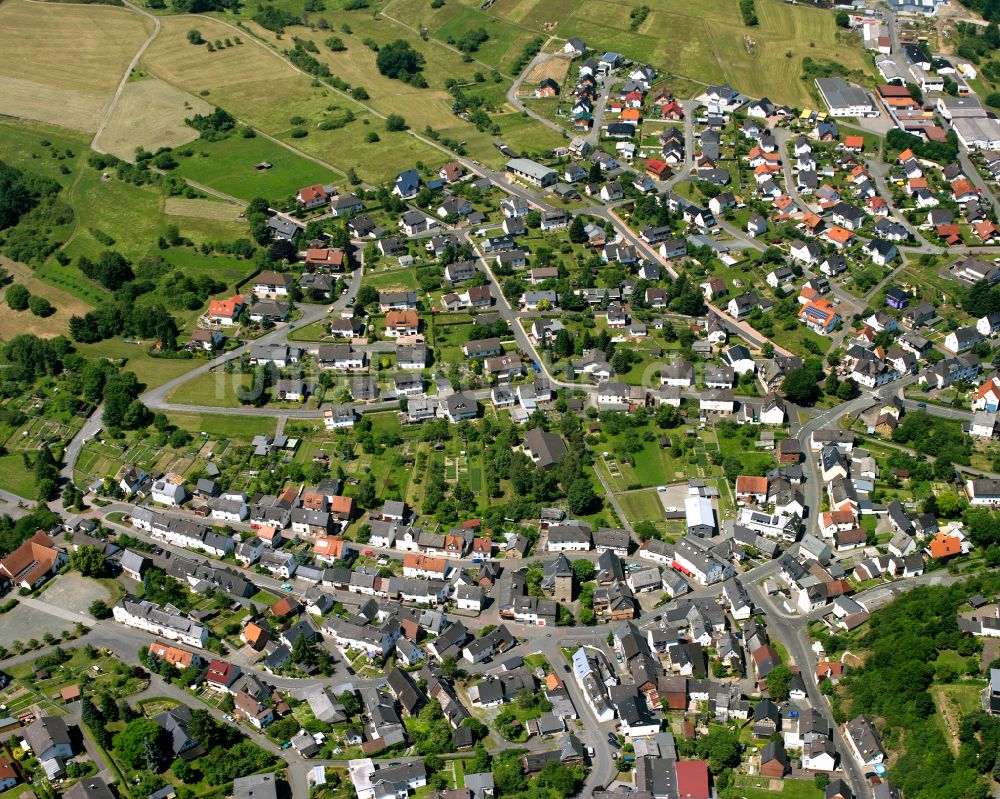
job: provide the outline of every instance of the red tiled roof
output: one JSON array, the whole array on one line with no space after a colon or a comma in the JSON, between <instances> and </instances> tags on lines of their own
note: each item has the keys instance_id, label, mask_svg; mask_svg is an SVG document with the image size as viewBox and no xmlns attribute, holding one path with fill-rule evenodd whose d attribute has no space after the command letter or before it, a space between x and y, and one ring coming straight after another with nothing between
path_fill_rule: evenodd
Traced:
<instances>
[{"instance_id":1,"label":"red tiled roof","mask_svg":"<svg viewBox=\"0 0 1000 799\"><path fill-rule=\"evenodd\" d=\"M709 776L707 764L702 761L678 761L675 765L677 781L677 794L680 799L710 799L709 784Z\"/></svg>"},{"instance_id":2,"label":"red tiled roof","mask_svg":"<svg viewBox=\"0 0 1000 799\"><path fill-rule=\"evenodd\" d=\"M941 559L961 554L961 540L958 536L948 535L940 531L931 541L929 545L931 556L937 559Z\"/></svg>"}]
</instances>

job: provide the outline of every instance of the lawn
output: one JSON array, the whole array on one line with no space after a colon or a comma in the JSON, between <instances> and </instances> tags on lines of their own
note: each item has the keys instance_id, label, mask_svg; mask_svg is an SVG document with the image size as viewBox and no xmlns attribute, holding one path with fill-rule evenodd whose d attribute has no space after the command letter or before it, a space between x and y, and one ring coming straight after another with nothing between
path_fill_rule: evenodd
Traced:
<instances>
[{"instance_id":1,"label":"lawn","mask_svg":"<svg viewBox=\"0 0 1000 799\"><path fill-rule=\"evenodd\" d=\"M323 341L328 337L327 322L323 320L320 320L301 327L298 327L289 333L288 339L292 341L313 342Z\"/></svg>"},{"instance_id":2,"label":"lawn","mask_svg":"<svg viewBox=\"0 0 1000 799\"><path fill-rule=\"evenodd\" d=\"M736 781L743 799L823 799L824 792L815 786L812 780L797 780L789 779L774 781L780 786L780 790L770 790L769 785L772 781L766 778L737 775Z\"/></svg>"},{"instance_id":3,"label":"lawn","mask_svg":"<svg viewBox=\"0 0 1000 799\"><path fill-rule=\"evenodd\" d=\"M343 176L279 145L270 139L260 136L245 138L240 135L234 135L217 142L198 140L178 150L178 174L246 201L258 196L274 200L283 199L293 194L301 187L317 183L326 184L342 180ZM257 170L256 165L263 162L271 163L271 169ZM192 155L184 156L190 150Z\"/></svg>"},{"instance_id":4,"label":"lawn","mask_svg":"<svg viewBox=\"0 0 1000 799\"><path fill-rule=\"evenodd\" d=\"M12 166L55 180L66 186L73 180L72 170L80 158L89 154L89 141L87 137L71 130L42 123L19 121L11 119L0 119L0 159Z\"/></svg>"},{"instance_id":5,"label":"lawn","mask_svg":"<svg viewBox=\"0 0 1000 799\"><path fill-rule=\"evenodd\" d=\"M0 488L27 499L34 499L36 495L36 486L33 472L24 466L23 456L19 453L0 456Z\"/></svg>"},{"instance_id":6,"label":"lawn","mask_svg":"<svg viewBox=\"0 0 1000 799\"><path fill-rule=\"evenodd\" d=\"M666 476L663 458L663 450L655 440L645 443L642 451L634 454L633 458L634 464L633 468L636 476L644 487L660 485L666 482Z\"/></svg>"},{"instance_id":7,"label":"lawn","mask_svg":"<svg viewBox=\"0 0 1000 799\"><path fill-rule=\"evenodd\" d=\"M820 354L825 354L833 343L829 337L820 335L810 330L801 323L797 323L795 328L791 330L785 330L779 325L775 326L774 333L771 338L774 343L796 354L808 357L815 352L808 347L814 347L819 349ZM812 343L807 346L807 341Z\"/></svg>"},{"instance_id":8,"label":"lawn","mask_svg":"<svg viewBox=\"0 0 1000 799\"><path fill-rule=\"evenodd\" d=\"M390 268L378 267L376 271L366 272L363 278L363 285L371 286L379 291L402 290L410 290L414 291L418 288L415 268L410 267L400 268Z\"/></svg>"},{"instance_id":9,"label":"lawn","mask_svg":"<svg viewBox=\"0 0 1000 799\"><path fill-rule=\"evenodd\" d=\"M90 357L103 357L115 360L123 358L127 361L123 368L136 374L139 380L149 388L154 388L187 372L199 365L200 361L192 359L153 358L141 347L116 338L107 340L94 344L76 344L82 355Z\"/></svg>"},{"instance_id":10,"label":"lawn","mask_svg":"<svg viewBox=\"0 0 1000 799\"><path fill-rule=\"evenodd\" d=\"M316 86L304 76L291 78L269 79L229 85L210 93L214 101L238 117L300 151L345 172L352 167L362 179L375 183L393 179L399 172L412 167L419 161L435 167L449 160L445 154L404 132L386 132L385 121L343 95L321 85ZM340 128L321 130L316 126L328 118L343 119L349 110L354 119ZM365 141L369 132L376 132L381 139L373 143ZM299 129L307 131L307 137L295 138L290 134ZM301 118L303 122L291 123L292 118Z\"/></svg>"},{"instance_id":11,"label":"lawn","mask_svg":"<svg viewBox=\"0 0 1000 799\"><path fill-rule=\"evenodd\" d=\"M74 263L82 255L94 259L107 249L113 249L134 263L145 256L164 254L157 247L157 239L166 233L168 225L176 225L181 235L198 244L209 241L230 240L247 236L246 224L202 217L170 216L163 213L164 201L160 188L136 186L113 178L105 181L98 170L82 164L78 180L69 199L77 216L77 231L62 249L74 262L64 265L52 260L38 272L44 279L95 305L108 297L108 291L85 277ZM196 256L192 250L182 250L170 256L199 264L202 271L214 272L215 260L208 256ZM111 237L111 245L99 241L94 232ZM223 259L220 264L229 269L233 259Z\"/></svg>"},{"instance_id":12,"label":"lawn","mask_svg":"<svg viewBox=\"0 0 1000 799\"><path fill-rule=\"evenodd\" d=\"M168 414L170 422L196 435L206 433L212 438L242 440L248 441L258 434L274 435L276 423L273 418L258 416L243 416L212 413L206 414L172 412Z\"/></svg>"},{"instance_id":13,"label":"lawn","mask_svg":"<svg viewBox=\"0 0 1000 799\"><path fill-rule=\"evenodd\" d=\"M218 370L201 374L179 385L168 394L167 401L173 403L228 408L236 408L242 406L236 394L237 386L249 386L249 376Z\"/></svg>"},{"instance_id":14,"label":"lawn","mask_svg":"<svg viewBox=\"0 0 1000 799\"><path fill-rule=\"evenodd\" d=\"M650 489L619 494L617 498L630 522L634 524L643 521L661 522L664 518L664 512L663 505L655 489Z\"/></svg>"}]
</instances>

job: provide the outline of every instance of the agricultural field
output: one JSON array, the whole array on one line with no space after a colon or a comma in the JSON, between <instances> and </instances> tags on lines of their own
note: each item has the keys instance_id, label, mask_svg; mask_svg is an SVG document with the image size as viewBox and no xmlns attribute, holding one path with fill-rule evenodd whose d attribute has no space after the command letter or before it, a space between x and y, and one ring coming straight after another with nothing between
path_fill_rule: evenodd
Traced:
<instances>
[{"instance_id":1,"label":"agricultural field","mask_svg":"<svg viewBox=\"0 0 1000 799\"><path fill-rule=\"evenodd\" d=\"M238 222L242 214L240 207L233 204L214 200L167 198L164 205L164 211L167 215L174 216L204 218L219 221Z\"/></svg>"},{"instance_id":2,"label":"agricultural field","mask_svg":"<svg viewBox=\"0 0 1000 799\"><path fill-rule=\"evenodd\" d=\"M141 62L150 74L194 94L210 93L223 87L246 82L254 82L264 77L275 80L294 77L297 73L289 64L269 52L267 48L245 33L221 21L203 16L180 15L162 18L160 33L145 53ZM207 41L238 36L243 43L209 53L206 47L192 45L186 37L190 29L197 29Z\"/></svg>"},{"instance_id":3,"label":"agricultural field","mask_svg":"<svg viewBox=\"0 0 1000 799\"><path fill-rule=\"evenodd\" d=\"M361 177L375 182L388 179L420 159L428 163L444 163L446 155L405 133L386 133L384 122L347 96L317 85L246 32L205 17L180 16L163 20L163 29L141 62L150 73L229 111L236 117L316 159L319 163L283 183L281 194L292 194L300 185L330 180L330 170L321 164L330 164L343 172L353 167ZM231 162L213 168L224 170L231 181L263 159L276 163L269 154L248 158L244 152L231 156L240 160L237 168ZM238 37L242 43L210 53L206 47L191 45L186 34L194 26L207 41ZM324 119L343 119L349 110L353 120L336 129L320 130L315 126ZM247 187L212 185L246 199L265 190L248 192ZM383 140L373 144L364 142L366 132L375 129ZM297 139L290 134L300 128L307 130L308 136ZM198 181L197 171L189 176ZM292 124L293 117L303 120ZM277 165L284 172L291 169Z\"/></svg>"},{"instance_id":4,"label":"agricultural field","mask_svg":"<svg viewBox=\"0 0 1000 799\"><path fill-rule=\"evenodd\" d=\"M127 83L105 127L96 141L96 148L131 161L138 146L152 152L162 147L177 147L195 139L198 133L183 121L195 114L205 114L213 110L209 104L157 78L147 78Z\"/></svg>"},{"instance_id":5,"label":"agricultural field","mask_svg":"<svg viewBox=\"0 0 1000 799\"><path fill-rule=\"evenodd\" d=\"M12 277L14 282L24 285L32 294L44 297L51 303L55 310L53 314L44 318L35 316L28 311L14 311L5 303L0 303L0 339L7 340L20 333L27 333L41 336L64 335L68 333L69 320L74 315L81 315L90 310L90 305L71 293L41 280L26 266L0 255L0 266Z\"/></svg>"},{"instance_id":6,"label":"agricultural field","mask_svg":"<svg viewBox=\"0 0 1000 799\"><path fill-rule=\"evenodd\" d=\"M0 6L0 27L4 40L4 55L0 63L0 114L47 122L82 131L96 132L102 116L130 61L152 29L152 24L146 19L125 9L99 5L84 5L33 3L26 0L11 0Z\"/></svg>"},{"instance_id":7,"label":"agricultural field","mask_svg":"<svg viewBox=\"0 0 1000 799\"><path fill-rule=\"evenodd\" d=\"M652 10L635 33L629 29L631 6L607 0L583 3L578 0L561 0L553 3L531 0L494 4L488 11L480 11L476 2L450 3L435 11L421 0L396 0L387 7L387 14L421 22L438 40L482 25L492 37L477 55L485 61L495 58L501 70L517 56L533 30L536 34L583 38L596 51L612 50L701 84L726 81L752 96L768 96L774 101L807 106L815 101L811 87L800 79L802 58L836 60L849 69L866 69L863 52L859 47L842 46L832 13L800 5L790 5L777 0L756 0L759 27L747 28L742 21L737 3L692 6L679 0L659 0L647 4ZM494 36L507 53L490 51ZM743 40L746 35L753 40L752 46Z\"/></svg>"}]
</instances>

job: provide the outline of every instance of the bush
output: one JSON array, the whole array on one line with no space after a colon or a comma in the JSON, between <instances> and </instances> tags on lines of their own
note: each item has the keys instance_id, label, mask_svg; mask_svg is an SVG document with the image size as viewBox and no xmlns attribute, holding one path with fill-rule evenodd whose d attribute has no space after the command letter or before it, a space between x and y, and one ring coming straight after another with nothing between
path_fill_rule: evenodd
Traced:
<instances>
[{"instance_id":1,"label":"bush","mask_svg":"<svg viewBox=\"0 0 1000 799\"><path fill-rule=\"evenodd\" d=\"M196 29L190 29L187 34L187 38L190 43L194 45L200 45L206 43L202 36L200 32Z\"/></svg>"},{"instance_id":2,"label":"bush","mask_svg":"<svg viewBox=\"0 0 1000 799\"><path fill-rule=\"evenodd\" d=\"M21 311L28 309L31 295L28 289L24 286L20 284L14 284L7 289L5 294L8 305L12 310Z\"/></svg>"},{"instance_id":3,"label":"bush","mask_svg":"<svg viewBox=\"0 0 1000 799\"><path fill-rule=\"evenodd\" d=\"M43 297L35 295L29 298L29 307L33 315L44 318L51 315L55 309L48 300Z\"/></svg>"},{"instance_id":4,"label":"bush","mask_svg":"<svg viewBox=\"0 0 1000 799\"><path fill-rule=\"evenodd\" d=\"M112 614L111 608L102 600L95 600L88 608L88 613L94 618L100 620L110 618Z\"/></svg>"},{"instance_id":5,"label":"bush","mask_svg":"<svg viewBox=\"0 0 1000 799\"><path fill-rule=\"evenodd\" d=\"M366 134L365 139L367 143L377 143L380 139L379 135L375 131L371 131Z\"/></svg>"},{"instance_id":6,"label":"bush","mask_svg":"<svg viewBox=\"0 0 1000 799\"><path fill-rule=\"evenodd\" d=\"M292 130L290 134L292 138L299 139L306 137L308 135L308 131L302 128L297 128Z\"/></svg>"},{"instance_id":7,"label":"bush","mask_svg":"<svg viewBox=\"0 0 1000 799\"><path fill-rule=\"evenodd\" d=\"M386 130L392 132L396 132L405 131L408 126L404 117L397 114L390 114L386 119Z\"/></svg>"}]
</instances>

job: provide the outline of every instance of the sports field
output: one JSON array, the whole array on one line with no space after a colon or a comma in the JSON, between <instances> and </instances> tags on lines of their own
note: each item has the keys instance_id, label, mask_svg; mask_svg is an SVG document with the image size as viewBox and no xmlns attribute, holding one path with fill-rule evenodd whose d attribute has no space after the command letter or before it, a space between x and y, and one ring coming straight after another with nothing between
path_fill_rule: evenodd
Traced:
<instances>
[{"instance_id":1,"label":"sports field","mask_svg":"<svg viewBox=\"0 0 1000 799\"><path fill-rule=\"evenodd\" d=\"M3 45L0 61L0 114L43 121L85 131L94 131L127 66L151 28L149 21L125 9L102 5L78 5L7 0L0 7L0 35Z\"/></svg>"},{"instance_id":2,"label":"sports field","mask_svg":"<svg viewBox=\"0 0 1000 799\"><path fill-rule=\"evenodd\" d=\"M213 108L207 103L155 77L127 83L106 125L97 141L98 148L122 158L133 160L137 146L153 152L162 147L175 147L188 143L197 137L197 132L183 121L197 113L209 113Z\"/></svg>"}]
</instances>

